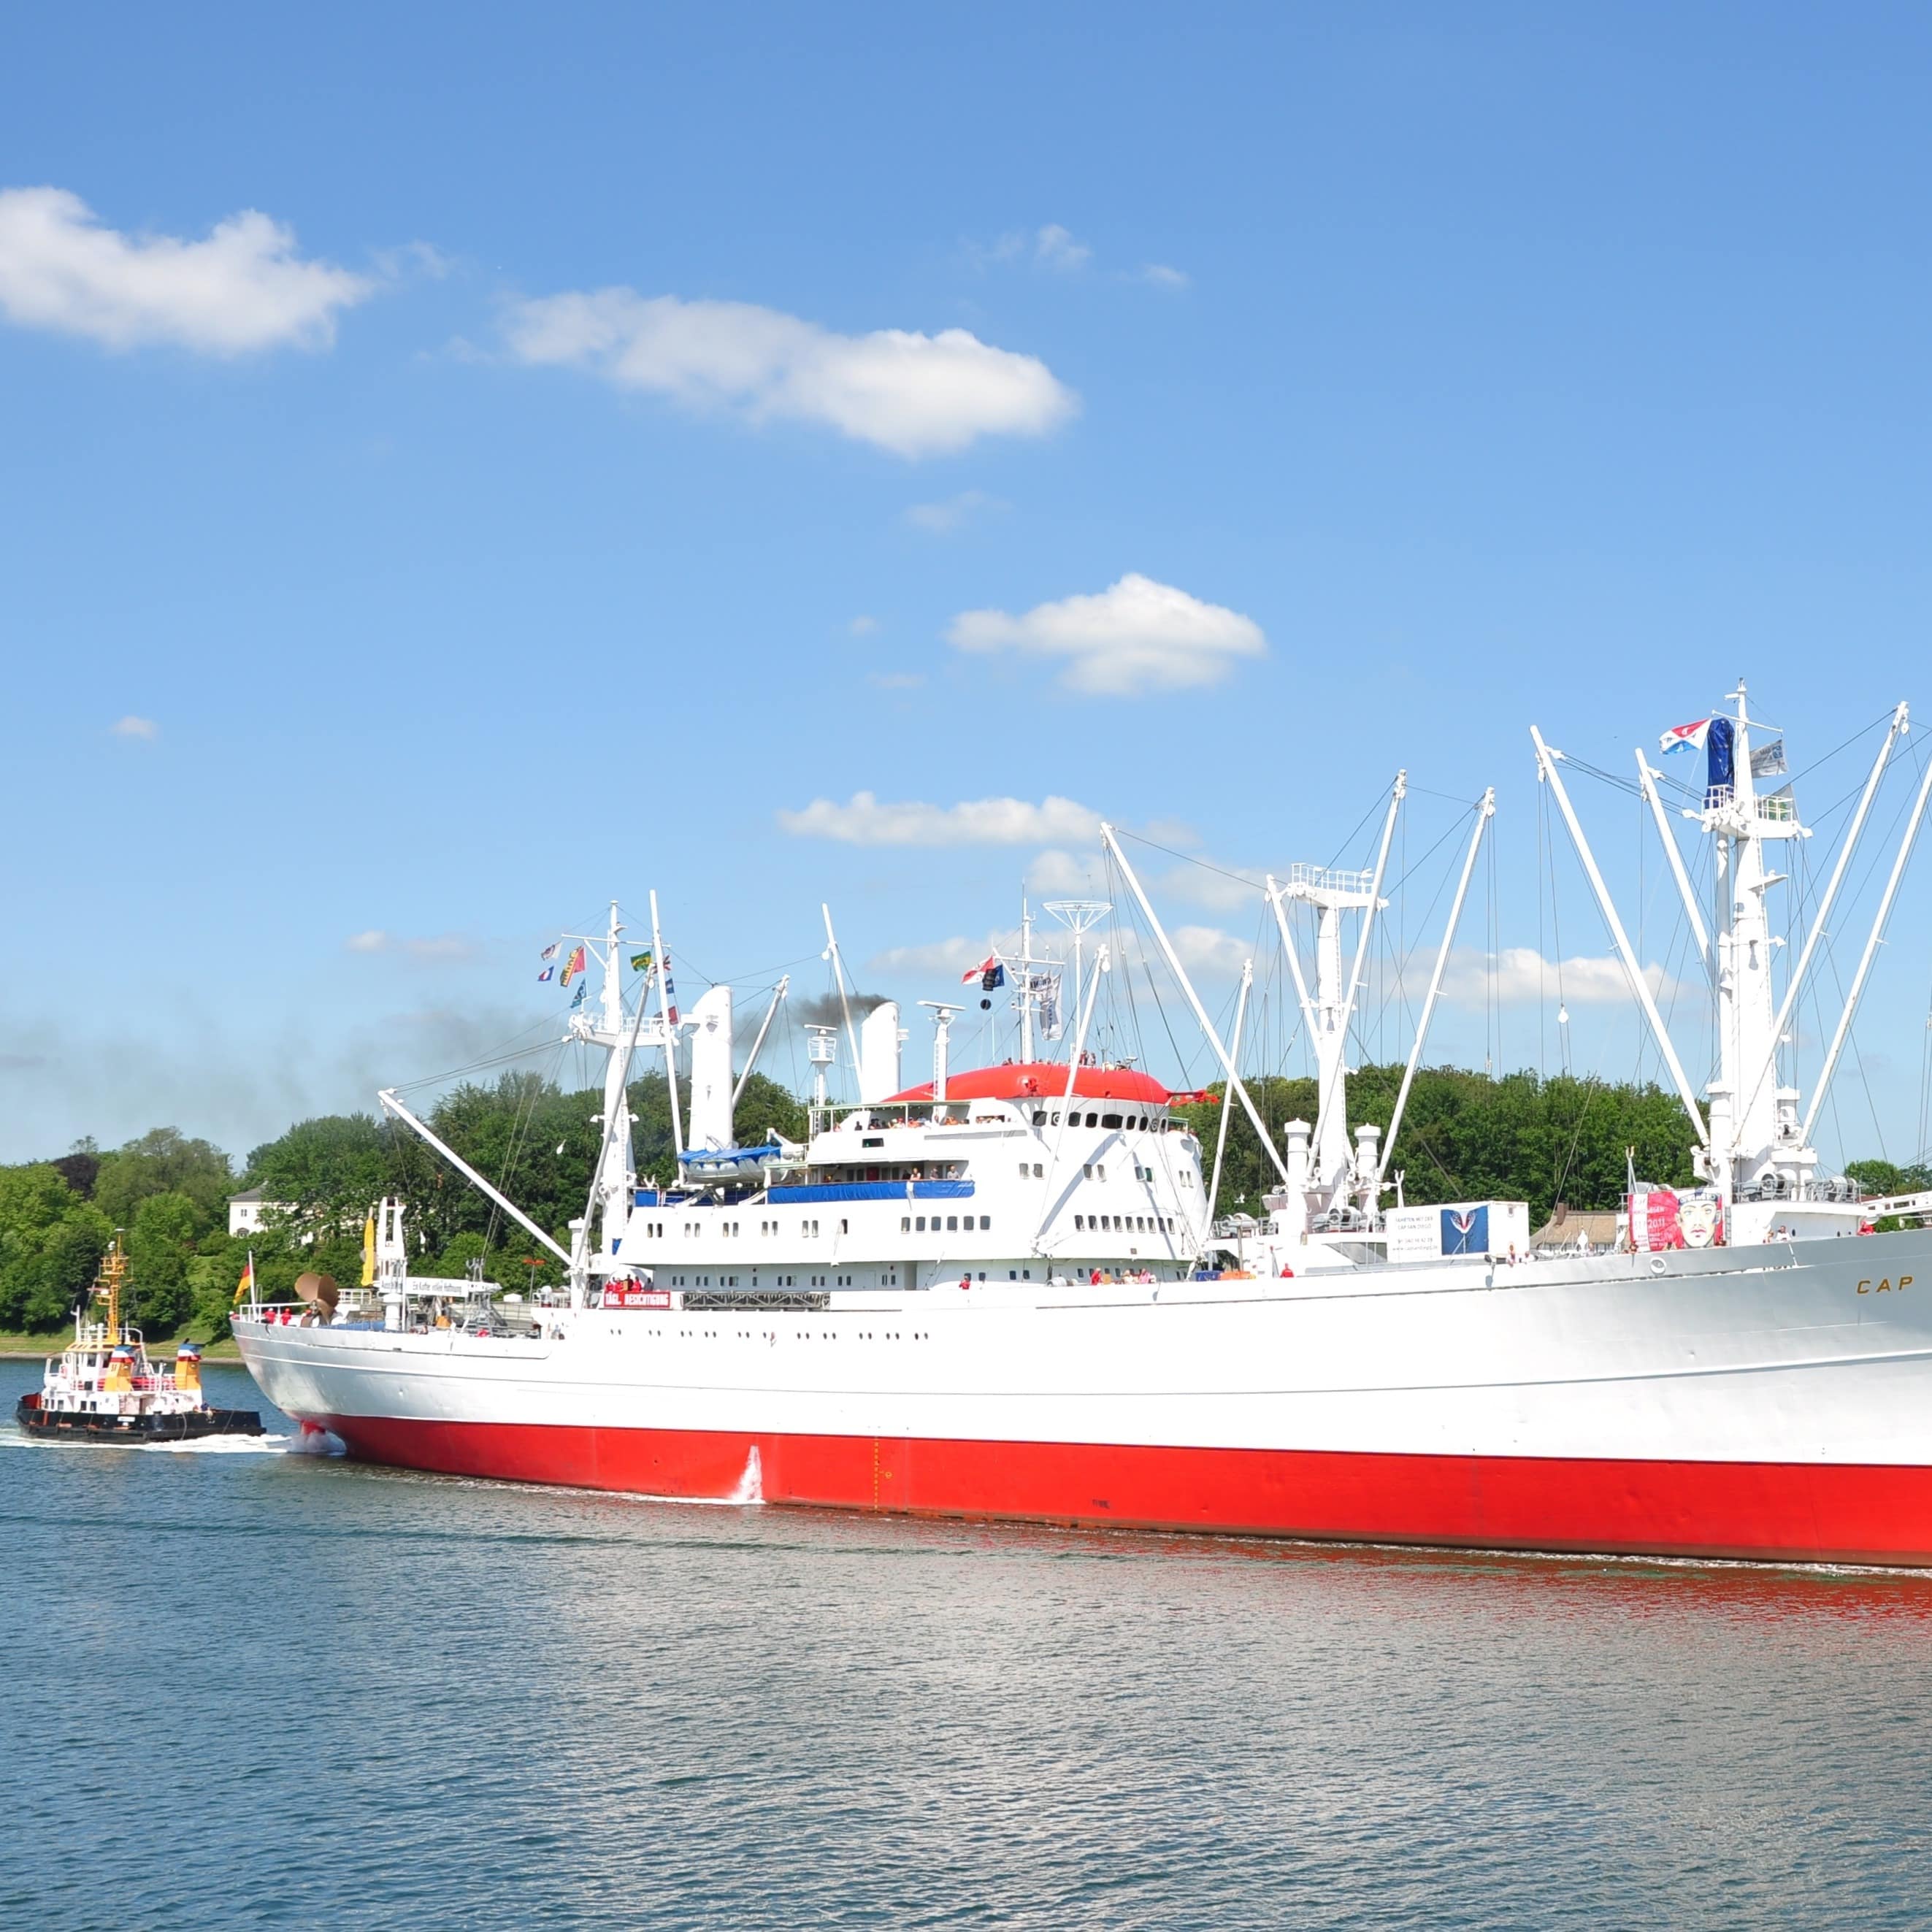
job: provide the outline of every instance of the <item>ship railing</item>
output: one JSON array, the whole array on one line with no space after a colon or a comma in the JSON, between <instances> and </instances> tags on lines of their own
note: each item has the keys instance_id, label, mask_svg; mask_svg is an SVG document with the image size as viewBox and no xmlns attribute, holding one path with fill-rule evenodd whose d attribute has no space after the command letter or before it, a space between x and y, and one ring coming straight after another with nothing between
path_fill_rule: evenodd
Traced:
<instances>
[{"instance_id":1,"label":"ship railing","mask_svg":"<svg viewBox=\"0 0 1932 1932\"><path fill-rule=\"evenodd\" d=\"M1294 862L1289 867L1287 882L1291 888L1300 887L1305 890L1325 891L1364 896L1372 890L1375 879L1372 872L1335 868L1309 862Z\"/></svg>"}]
</instances>

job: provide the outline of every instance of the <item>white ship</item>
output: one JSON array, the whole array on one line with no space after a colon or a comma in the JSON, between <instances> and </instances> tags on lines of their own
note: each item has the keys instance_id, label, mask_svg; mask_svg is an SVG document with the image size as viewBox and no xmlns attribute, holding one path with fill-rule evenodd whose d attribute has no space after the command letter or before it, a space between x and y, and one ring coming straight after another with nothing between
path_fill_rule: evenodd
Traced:
<instances>
[{"instance_id":1,"label":"white ship","mask_svg":"<svg viewBox=\"0 0 1932 1932\"><path fill-rule=\"evenodd\" d=\"M1718 1048L1703 1107L1672 1042L1563 785L1562 757L1534 734L1539 777L1551 786L1684 1107L1703 1186L1688 1196L1635 1187L1616 1251L1530 1256L1522 1203L1407 1208L1390 1168L1408 1081L1388 1136L1347 1128L1345 1050L1403 786L1398 778L1374 868L1268 881L1320 1072L1318 1120L1288 1124L1264 1221L1214 1224L1202 1148L1152 1077L1090 1054L1088 1035L1109 952L1075 958L1064 1058L1039 1052L1032 1022L1048 976L1020 948L1021 1054L1014 1062L957 1072L949 1065L951 1008L940 1007L931 1083L903 1086L896 1008L842 1028L860 1085L856 1102L815 1100L803 1148L732 1147L731 992L716 987L688 1012L623 1009L616 914L603 944L603 1008L578 1030L608 1052L602 1147L586 1214L566 1251L462 1162L458 1168L568 1264L568 1302L506 1328L466 1284L411 1282L392 1228L378 1274L380 1311L305 1327L253 1305L234 1322L246 1362L272 1400L364 1458L428 1469L683 1497L1252 1534L1567 1551L1932 1565L1932 1233L1864 1234L1876 1214L1932 1212L1932 1197L1873 1203L1821 1173L1810 1138L1932 788L1928 766L1808 1111L1778 1065L1791 1012L1907 717L1898 707L1801 952L1775 988L1766 896L1783 843L1805 836L1788 787L1760 796L1755 777L1782 769L1781 748L1758 748L1741 686L1731 714L1691 727L1710 764L1690 816L1712 842L1716 887L1708 910L1694 893L1648 761L1637 767L1711 979ZM626 1091L634 1055L690 1039L691 1113L677 1188L640 1186L632 1169ZM1111 850L1227 1077L1229 1103L1254 1110L1231 1044L1216 1031L1117 840ZM1492 800L1476 819L1408 1062L1418 1065ZM1297 899L1314 907L1319 933L1311 988L1286 917ZM456 1158L390 1093L387 1109ZM1344 916L1358 932L1345 972Z\"/></svg>"}]
</instances>

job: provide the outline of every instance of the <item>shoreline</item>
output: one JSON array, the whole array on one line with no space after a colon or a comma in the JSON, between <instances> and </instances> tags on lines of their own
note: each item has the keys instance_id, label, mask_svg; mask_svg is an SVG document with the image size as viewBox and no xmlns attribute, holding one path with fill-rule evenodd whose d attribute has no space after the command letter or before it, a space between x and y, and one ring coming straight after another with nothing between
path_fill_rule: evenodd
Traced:
<instances>
[{"instance_id":1,"label":"shoreline","mask_svg":"<svg viewBox=\"0 0 1932 1932\"><path fill-rule=\"evenodd\" d=\"M16 1334L0 1334L0 1360L41 1360L60 1354L71 1340L70 1332L63 1332L43 1337ZM238 1346L232 1338L218 1342L197 1342L206 1361L240 1363ZM169 1342L153 1344L150 1353L158 1354L172 1350L182 1338L172 1338Z\"/></svg>"}]
</instances>

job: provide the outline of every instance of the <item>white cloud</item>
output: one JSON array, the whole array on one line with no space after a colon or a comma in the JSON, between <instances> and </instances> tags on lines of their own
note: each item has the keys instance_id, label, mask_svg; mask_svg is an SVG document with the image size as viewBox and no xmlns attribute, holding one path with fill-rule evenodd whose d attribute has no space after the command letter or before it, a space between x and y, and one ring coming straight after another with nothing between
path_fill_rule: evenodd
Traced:
<instances>
[{"instance_id":1,"label":"white cloud","mask_svg":"<svg viewBox=\"0 0 1932 1932\"><path fill-rule=\"evenodd\" d=\"M596 374L616 386L664 394L693 407L734 410L754 422L782 418L827 424L847 436L909 458L957 452L986 434L1044 435L1075 413L1078 399L1036 358L998 349L957 328L931 334L890 329L847 336L776 310L737 302L644 296L626 286L518 302L508 308L506 327L512 352L526 363L568 365Z\"/></svg>"},{"instance_id":2,"label":"white cloud","mask_svg":"<svg viewBox=\"0 0 1932 1932\"><path fill-rule=\"evenodd\" d=\"M912 526L931 534L942 535L956 530L982 513L1004 512L1011 506L1004 502L977 488L967 490L940 502L912 505L904 513L904 520Z\"/></svg>"},{"instance_id":3,"label":"white cloud","mask_svg":"<svg viewBox=\"0 0 1932 1932\"><path fill-rule=\"evenodd\" d=\"M1050 223L1038 230L1034 238L1034 258L1042 265L1064 272L1078 271L1090 260L1093 251L1088 245L1078 242L1064 226Z\"/></svg>"},{"instance_id":4,"label":"white cloud","mask_svg":"<svg viewBox=\"0 0 1932 1932\"><path fill-rule=\"evenodd\" d=\"M131 714L119 718L110 728L112 734L125 738L148 741L154 740L159 736L159 727L154 721Z\"/></svg>"},{"instance_id":5,"label":"white cloud","mask_svg":"<svg viewBox=\"0 0 1932 1932\"><path fill-rule=\"evenodd\" d=\"M860 791L843 806L826 799L815 800L801 811L779 811L777 822L788 833L860 845L935 847L1036 844L1049 842L1082 842L1097 838L1101 820L1098 814L1066 798L1049 796L1037 804L1010 797L990 798L944 806L923 802L880 803L871 792Z\"/></svg>"},{"instance_id":6,"label":"white cloud","mask_svg":"<svg viewBox=\"0 0 1932 1932\"><path fill-rule=\"evenodd\" d=\"M1191 279L1186 272L1166 264L1150 263L1144 266L1139 272L1139 279L1154 286L1170 291L1178 292L1190 287Z\"/></svg>"},{"instance_id":7,"label":"white cloud","mask_svg":"<svg viewBox=\"0 0 1932 1932\"><path fill-rule=\"evenodd\" d=\"M404 950L413 958L428 962L452 962L466 961L476 956L477 949L474 942L460 935L446 934L436 937L412 938L404 941Z\"/></svg>"},{"instance_id":8,"label":"white cloud","mask_svg":"<svg viewBox=\"0 0 1932 1932\"><path fill-rule=\"evenodd\" d=\"M1232 866L1204 863L1176 866L1165 872L1155 890L1158 896L1180 900L1218 913L1242 910L1258 913L1264 908L1264 885L1262 874L1243 875Z\"/></svg>"},{"instance_id":9,"label":"white cloud","mask_svg":"<svg viewBox=\"0 0 1932 1932\"><path fill-rule=\"evenodd\" d=\"M1480 1007L1492 997L1513 1005L1558 998L1558 966L1554 960L1546 960L1535 947L1503 948L1494 956L1466 948L1453 950L1444 979L1443 997L1454 1004ZM1562 998L1569 1006L1625 1003L1631 999L1628 979L1619 957L1614 953L1600 956L1579 956L1561 962ZM1654 962L1644 968L1644 976L1654 997L1666 1000L1685 988Z\"/></svg>"},{"instance_id":10,"label":"white cloud","mask_svg":"<svg viewBox=\"0 0 1932 1932\"><path fill-rule=\"evenodd\" d=\"M933 943L892 948L875 956L866 962L866 970L910 976L958 974L985 959L989 950L988 941L956 938Z\"/></svg>"},{"instance_id":11,"label":"white cloud","mask_svg":"<svg viewBox=\"0 0 1932 1932\"><path fill-rule=\"evenodd\" d=\"M862 614L852 618L848 627L849 634L854 638L868 636L877 632L880 628L879 620L871 615Z\"/></svg>"},{"instance_id":12,"label":"white cloud","mask_svg":"<svg viewBox=\"0 0 1932 1932\"><path fill-rule=\"evenodd\" d=\"M1261 628L1249 617L1132 572L1102 592L1044 603L1016 617L998 609L971 610L956 618L946 635L956 648L981 652L1011 648L1066 660L1061 680L1075 690L1120 696L1214 683L1226 676L1238 658L1264 655L1267 644Z\"/></svg>"},{"instance_id":13,"label":"white cloud","mask_svg":"<svg viewBox=\"0 0 1932 1932\"><path fill-rule=\"evenodd\" d=\"M1024 879L1029 890L1041 896L1093 896L1099 893L1104 886L1104 871L1099 856L1085 856L1059 849L1048 849L1040 853L1028 867Z\"/></svg>"},{"instance_id":14,"label":"white cloud","mask_svg":"<svg viewBox=\"0 0 1932 1932\"><path fill-rule=\"evenodd\" d=\"M1173 928L1168 934L1175 952L1190 974L1238 974L1244 962L1252 955L1252 945L1220 928L1190 924Z\"/></svg>"},{"instance_id":15,"label":"white cloud","mask_svg":"<svg viewBox=\"0 0 1932 1932\"><path fill-rule=\"evenodd\" d=\"M346 950L364 955L399 952L416 961L430 963L461 962L476 957L477 949L473 941L455 934L397 939L382 929L370 929L351 935L345 942Z\"/></svg>"},{"instance_id":16,"label":"white cloud","mask_svg":"<svg viewBox=\"0 0 1932 1932\"><path fill-rule=\"evenodd\" d=\"M16 325L86 337L117 350L160 342L222 356L285 346L324 349L333 343L338 312L364 300L376 286L372 280L326 262L299 257L292 230L254 210L242 211L218 224L204 240L126 234L102 226L80 196L61 188L46 187L0 190L0 312Z\"/></svg>"}]
</instances>

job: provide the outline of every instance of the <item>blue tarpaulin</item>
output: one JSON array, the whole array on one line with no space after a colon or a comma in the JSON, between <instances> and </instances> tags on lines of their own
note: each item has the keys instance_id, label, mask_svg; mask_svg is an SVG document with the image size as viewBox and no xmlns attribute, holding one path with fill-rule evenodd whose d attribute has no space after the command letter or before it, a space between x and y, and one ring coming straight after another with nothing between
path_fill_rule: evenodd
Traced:
<instances>
[{"instance_id":1,"label":"blue tarpaulin","mask_svg":"<svg viewBox=\"0 0 1932 1932\"><path fill-rule=\"evenodd\" d=\"M1708 764L1708 785L1713 789L1730 789L1735 781L1735 749L1732 721L1720 716L1711 718L1706 743Z\"/></svg>"}]
</instances>

